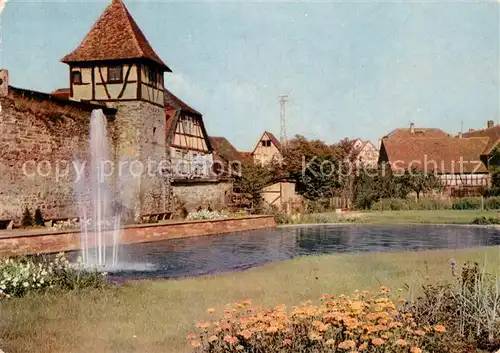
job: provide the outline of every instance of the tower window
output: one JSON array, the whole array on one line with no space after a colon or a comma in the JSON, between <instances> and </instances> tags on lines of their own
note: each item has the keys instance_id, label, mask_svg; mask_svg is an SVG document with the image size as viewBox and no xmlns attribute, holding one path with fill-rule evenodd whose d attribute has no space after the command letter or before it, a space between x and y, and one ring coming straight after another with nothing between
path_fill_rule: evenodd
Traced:
<instances>
[{"instance_id":1,"label":"tower window","mask_svg":"<svg viewBox=\"0 0 500 353\"><path fill-rule=\"evenodd\" d=\"M73 84L82 84L82 76L80 71L72 71L71 74L71 80Z\"/></svg>"},{"instance_id":2,"label":"tower window","mask_svg":"<svg viewBox=\"0 0 500 353\"><path fill-rule=\"evenodd\" d=\"M123 79L122 78L122 66L111 66L109 67L108 68L107 77L107 81L110 83L121 83Z\"/></svg>"},{"instance_id":3,"label":"tower window","mask_svg":"<svg viewBox=\"0 0 500 353\"><path fill-rule=\"evenodd\" d=\"M152 68L150 68L148 72L148 80L153 86L157 86L158 80L158 73L156 69Z\"/></svg>"}]
</instances>

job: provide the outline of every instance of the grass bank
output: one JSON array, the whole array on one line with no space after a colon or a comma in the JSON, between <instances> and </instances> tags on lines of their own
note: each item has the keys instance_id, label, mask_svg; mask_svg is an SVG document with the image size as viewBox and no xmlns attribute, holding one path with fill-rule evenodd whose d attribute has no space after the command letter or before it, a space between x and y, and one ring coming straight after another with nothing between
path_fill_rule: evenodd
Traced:
<instances>
[{"instance_id":1,"label":"grass bank","mask_svg":"<svg viewBox=\"0 0 500 353\"><path fill-rule=\"evenodd\" d=\"M8 353L29 352L50 353L123 352L173 353L190 351L185 338L197 321L209 319L206 309L210 307L216 308L219 313L226 303L252 298L256 305L296 304L308 299L317 299L324 293L350 293L356 289L376 289L382 284L396 289L406 284L418 287L425 276L437 280L451 278L451 272L448 262L452 257L460 264L469 260L486 263L492 273L499 271L500 257L500 247L451 251L436 251L400 253L376 253L350 254L304 257L249 270L243 272L179 280L138 281L106 290L68 293L63 295L35 295L21 299L0 301L0 347Z\"/></svg>"},{"instance_id":2,"label":"grass bank","mask_svg":"<svg viewBox=\"0 0 500 353\"><path fill-rule=\"evenodd\" d=\"M288 223L295 224L322 223L351 223L374 224L409 224L413 223L424 224L471 224L476 217L494 217L498 215L499 211L462 210L416 210L412 211L368 211L360 212L356 211L343 213L339 215L333 212L313 214L307 214L290 219Z\"/></svg>"}]
</instances>

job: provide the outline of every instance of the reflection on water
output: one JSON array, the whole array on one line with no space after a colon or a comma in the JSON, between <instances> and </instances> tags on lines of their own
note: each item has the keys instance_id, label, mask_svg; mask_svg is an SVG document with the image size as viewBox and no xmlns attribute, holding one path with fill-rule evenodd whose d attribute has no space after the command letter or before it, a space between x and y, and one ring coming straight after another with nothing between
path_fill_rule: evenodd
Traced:
<instances>
[{"instance_id":1,"label":"reflection on water","mask_svg":"<svg viewBox=\"0 0 500 353\"><path fill-rule=\"evenodd\" d=\"M448 226L435 226L421 225L417 226L329 225L283 228L245 232L227 235L196 237L141 244L122 245L119 262L123 264L137 264L137 266L123 266L122 270L111 274L115 278L141 278L180 277L230 271L248 268L272 261L279 261L303 255L351 252L398 251L436 249L454 249L496 245L500 245L500 232L492 228Z\"/></svg>"}]
</instances>

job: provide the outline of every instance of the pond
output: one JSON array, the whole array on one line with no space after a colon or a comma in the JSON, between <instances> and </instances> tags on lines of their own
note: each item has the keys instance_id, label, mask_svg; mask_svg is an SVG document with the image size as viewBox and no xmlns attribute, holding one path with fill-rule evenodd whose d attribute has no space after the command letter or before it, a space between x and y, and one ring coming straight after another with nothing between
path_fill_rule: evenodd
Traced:
<instances>
[{"instance_id":1,"label":"pond","mask_svg":"<svg viewBox=\"0 0 500 353\"><path fill-rule=\"evenodd\" d=\"M283 227L272 229L243 232L224 235L195 237L140 244L122 245L120 249L119 262L120 270L109 273L114 280L138 278L174 278L233 271L245 269L271 262L281 261L299 256L308 255L340 253L403 251L411 251L435 249L456 249L500 245L500 230L492 228L455 226L405 225L376 226L372 225L319 225L313 226Z\"/></svg>"}]
</instances>

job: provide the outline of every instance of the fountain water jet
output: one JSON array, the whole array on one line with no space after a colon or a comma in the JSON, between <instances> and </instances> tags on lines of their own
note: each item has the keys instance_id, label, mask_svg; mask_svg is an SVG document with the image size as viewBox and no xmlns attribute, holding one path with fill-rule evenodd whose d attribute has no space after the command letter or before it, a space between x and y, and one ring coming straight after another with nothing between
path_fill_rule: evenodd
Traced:
<instances>
[{"instance_id":1,"label":"fountain water jet","mask_svg":"<svg viewBox=\"0 0 500 353\"><path fill-rule=\"evenodd\" d=\"M75 190L80 202L79 210L81 233L81 252L83 264L88 267L107 267L116 268L118 261L118 249L120 241L121 219L119 212L113 212L108 178L111 172L105 168L110 165L106 119L102 110L93 110L91 115L90 126L89 151L90 157L90 169L84 164L85 177L75 183Z\"/></svg>"}]
</instances>

